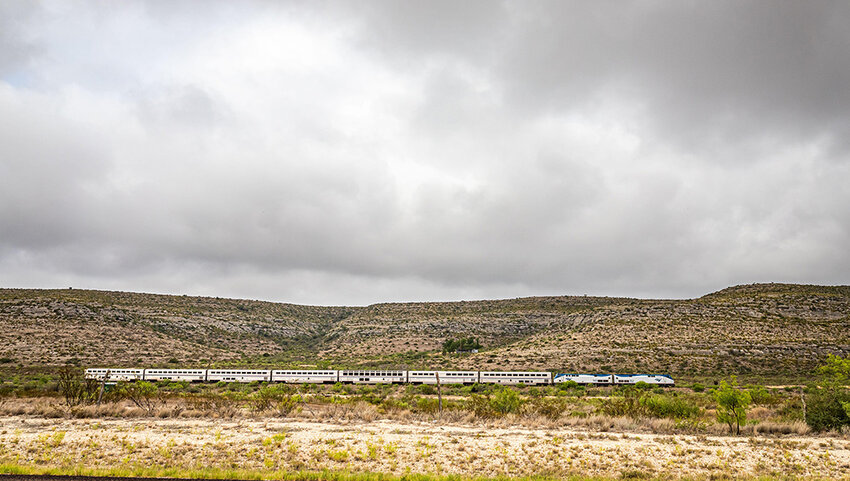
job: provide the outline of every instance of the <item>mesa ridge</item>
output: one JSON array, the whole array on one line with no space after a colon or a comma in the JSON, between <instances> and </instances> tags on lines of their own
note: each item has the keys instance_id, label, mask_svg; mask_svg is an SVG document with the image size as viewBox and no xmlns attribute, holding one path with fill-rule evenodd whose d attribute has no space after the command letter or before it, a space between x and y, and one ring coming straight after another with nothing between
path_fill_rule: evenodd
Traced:
<instances>
[{"instance_id":1,"label":"mesa ridge","mask_svg":"<svg viewBox=\"0 0 850 481\"><path fill-rule=\"evenodd\" d=\"M0 368L36 369L47 366L76 365L168 366L170 361L185 366L287 366L314 365L318 358L322 367L353 368L552 370L563 372L662 372L685 380L735 375L745 379L785 382L803 381L830 353L846 357L850 351L850 286L825 286L782 284L754 284L730 287L692 300L660 300L575 296L565 296L453 302L384 303L363 307L321 307L246 300L69 289L0 289ZM456 354L440 352L445 338L475 335L485 347L478 353Z\"/></svg>"}]
</instances>

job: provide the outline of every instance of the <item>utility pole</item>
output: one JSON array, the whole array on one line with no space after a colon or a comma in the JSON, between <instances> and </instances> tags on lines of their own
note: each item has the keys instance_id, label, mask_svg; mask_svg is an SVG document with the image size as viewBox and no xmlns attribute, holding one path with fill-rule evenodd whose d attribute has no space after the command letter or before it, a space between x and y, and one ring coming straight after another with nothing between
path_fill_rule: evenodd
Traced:
<instances>
[{"instance_id":1,"label":"utility pole","mask_svg":"<svg viewBox=\"0 0 850 481\"><path fill-rule=\"evenodd\" d=\"M435 371L437 385L438 399L438 404L439 414L440 418L441 418L443 407L441 391L441 384L439 375L439 371Z\"/></svg>"},{"instance_id":2,"label":"utility pole","mask_svg":"<svg viewBox=\"0 0 850 481\"><path fill-rule=\"evenodd\" d=\"M97 401L97 405L98 407L101 403L102 398L104 393L105 387L106 382L110 374L110 370L107 370L105 374L101 383L101 384Z\"/></svg>"}]
</instances>

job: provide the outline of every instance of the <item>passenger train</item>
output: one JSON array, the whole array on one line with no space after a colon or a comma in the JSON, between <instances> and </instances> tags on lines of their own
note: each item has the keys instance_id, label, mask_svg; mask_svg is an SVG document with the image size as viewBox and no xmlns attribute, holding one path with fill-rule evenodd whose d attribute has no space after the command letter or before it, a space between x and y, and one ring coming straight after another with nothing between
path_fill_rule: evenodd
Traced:
<instances>
[{"instance_id":1,"label":"passenger train","mask_svg":"<svg viewBox=\"0 0 850 481\"><path fill-rule=\"evenodd\" d=\"M84 372L87 379L118 381L134 381L139 380L154 381L225 382L271 382L329 384L342 383L365 384L438 384L473 384L477 383L511 385L551 385L572 381L581 385L605 386L610 385L632 385L640 382L660 386L674 386L674 380L669 375L651 374L557 374L544 371L418 371L396 370L281 370L231 369L161 369L89 368Z\"/></svg>"}]
</instances>

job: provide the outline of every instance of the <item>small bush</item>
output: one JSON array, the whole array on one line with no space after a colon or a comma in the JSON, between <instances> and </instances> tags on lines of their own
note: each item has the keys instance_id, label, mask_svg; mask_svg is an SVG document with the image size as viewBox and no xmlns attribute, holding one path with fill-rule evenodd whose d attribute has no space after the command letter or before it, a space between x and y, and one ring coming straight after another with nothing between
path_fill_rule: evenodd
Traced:
<instances>
[{"instance_id":1,"label":"small bush","mask_svg":"<svg viewBox=\"0 0 850 481\"><path fill-rule=\"evenodd\" d=\"M220 418L232 418L239 410L237 397L232 394L189 395L184 398L187 404L192 411L200 412Z\"/></svg>"},{"instance_id":2,"label":"small bush","mask_svg":"<svg viewBox=\"0 0 850 481\"><path fill-rule=\"evenodd\" d=\"M641 403L649 417L679 419L694 417L700 415L700 408L681 398L662 395L650 395L642 398Z\"/></svg>"},{"instance_id":3,"label":"small bush","mask_svg":"<svg viewBox=\"0 0 850 481\"><path fill-rule=\"evenodd\" d=\"M553 420L558 419L567 409L569 404L568 400L557 398L538 398L531 403L526 405L525 408L526 412L539 414Z\"/></svg>"},{"instance_id":4,"label":"small bush","mask_svg":"<svg viewBox=\"0 0 850 481\"><path fill-rule=\"evenodd\" d=\"M165 404L165 398L163 393L155 384L145 381L137 381L133 382L121 384L120 391L123 396L131 401L139 408L145 411L148 416L152 416L158 408Z\"/></svg>"},{"instance_id":5,"label":"small bush","mask_svg":"<svg viewBox=\"0 0 850 481\"><path fill-rule=\"evenodd\" d=\"M504 415L512 413L518 413L523 402L516 390L508 388L503 388L495 393L490 401L491 408L497 415Z\"/></svg>"},{"instance_id":6,"label":"small bush","mask_svg":"<svg viewBox=\"0 0 850 481\"><path fill-rule=\"evenodd\" d=\"M659 418L684 419L698 416L701 411L699 407L682 398L665 394L656 394L652 392L642 392L632 387L628 387L620 391L619 395L611 396L600 408L603 413L609 416L624 416L632 418Z\"/></svg>"},{"instance_id":7,"label":"small bush","mask_svg":"<svg viewBox=\"0 0 850 481\"><path fill-rule=\"evenodd\" d=\"M560 383L558 388L563 391L567 391L570 390L575 389L580 386L579 385L576 381L572 380L568 380L568 381L561 383Z\"/></svg>"},{"instance_id":8,"label":"small bush","mask_svg":"<svg viewBox=\"0 0 850 481\"><path fill-rule=\"evenodd\" d=\"M758 386L753 388L749 389L749 393L753 404L758 405L767 405L776 403L776 398L763 387Z\"/></svg>"},{"instance_id":9,"label":"small bush","mask_svg":"<svg viewBox=\"0 0 850 481\"><path fill-rule=\"evenodd\" d=\"M488 397L476 394L471 394L467 400L466 405L467 409L473 412L474 415L481 418L494 417L495 415L490 405Z\"/></svg>"},{"instance_id":10,"label":"small bush","mask_svg":"<svg viewBox=\"0 0 850 481\"><path fill-rule=\"evenodd\" d=\"M416 411L431 414L437 413L439 409L439 404L437 399L427 398L417 398L415 401L414 407Z\"/></svg>"},{"instance_id":11,"label":"small bush","mask_svg":"<svg viewBox=\"0 0 850 481\"><path fill-rule=\"evenodd\" d=\"M434 386L426 384L423 384L416 387L416 391L420 394L427 395L431 395L436 394L436 390Z\"/></svg>"}]
</instances>

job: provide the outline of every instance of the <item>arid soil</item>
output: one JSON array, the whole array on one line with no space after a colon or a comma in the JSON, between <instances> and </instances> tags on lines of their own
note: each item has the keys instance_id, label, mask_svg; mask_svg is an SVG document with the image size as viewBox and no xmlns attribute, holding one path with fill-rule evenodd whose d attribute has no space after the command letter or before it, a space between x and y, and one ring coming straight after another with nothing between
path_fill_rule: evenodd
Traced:
<instances>
[{"instance_id":1,"label":"arid soil","mask_svg":"<svg viewBox=\"0 0 850 481\"><path fill-rule=\"evenodd\" d=\"M0 418L0 462L31 465L100 468L146 466L242 468L246 469L337 470L406 473L462 474L471 476L580 474L631 477L644 474L676 477L689 476L786 474L847 479L850 472L850 441L847 437L819 436L745 437L672 435L582 431L571 429L536 429L506 425L471 425L434 422L404 422L385 420L362 422L330 421L325 422L278 418L257 420L173 419L55 419L9 416Z\"/></svg>"}]
</instances>

